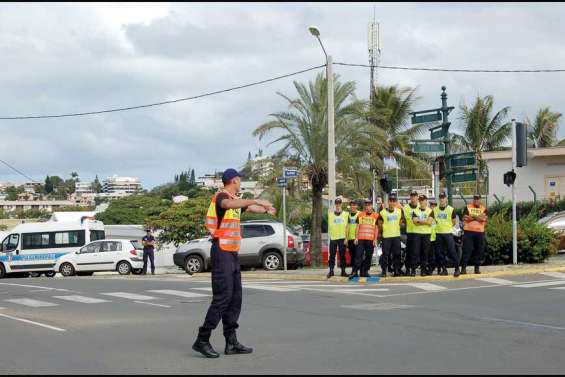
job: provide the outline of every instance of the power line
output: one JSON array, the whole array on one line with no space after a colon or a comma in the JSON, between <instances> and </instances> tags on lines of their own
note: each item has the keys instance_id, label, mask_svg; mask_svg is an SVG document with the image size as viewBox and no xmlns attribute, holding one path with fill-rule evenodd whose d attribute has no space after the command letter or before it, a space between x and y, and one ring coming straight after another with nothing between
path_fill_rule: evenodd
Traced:
<instances>
[{"instance_id":1,"label":"power line","mask_svg":"<svg viewBox=\"0 0 565 377\"><path fill-rule=\"evenodd\" d=\"M34 183L40 183L30 177L26 174L14 167L8 163L0 159L0 162L7 166L14 171Z\"/></svg>"},{"instance_id":2,"label":"power line","mask_svg":"<svg viewBox=\"0 0 565 377\"><path fill-rule=\"evenodd\" d=\"M435 68L402 67L400 66L387 66L377 65L376 68L383 69L401 70L418 71L450 72L484 73L550 73L565 72L565 69L544 69L522 70L498 70L476 69L457 69ZM371 68L371 65L364 64L344 63L336 62L332 64L344 66L360 67Z\"/></svg>"},{"instance_id":3,"label":"power line","mask_svg":"<svg viewBox=\"0 0 565 377\"><path fill-rule=\"evenodd\" d=\"M17 116L5 117L0 117L0 120L15 120L38 119L54 118L73 117L92 115L115 112L125 111L158 106L197 99L205 97L241 89L266 83L293 76L321 68L326 66L325 64L286 74L263 80L212 92L210 92L194 96L142 105L95 111L87 112L74 113L51 115Z\"/></svg>"}]
</instances>

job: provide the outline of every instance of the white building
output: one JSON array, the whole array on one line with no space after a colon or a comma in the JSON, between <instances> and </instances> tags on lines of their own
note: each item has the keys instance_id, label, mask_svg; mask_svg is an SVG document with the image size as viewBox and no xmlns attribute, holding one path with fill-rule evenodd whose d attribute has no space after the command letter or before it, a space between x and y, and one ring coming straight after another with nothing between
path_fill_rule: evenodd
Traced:
<instances>
[{"instance_id":1,"label":"white building","mask_svg":"<svg viewBox=\"0 0 565 377\"><path fill-rule=\"evenodd\" d=\"M29 209L45 210L51 212L65 206L74 206L77 204L73 201L61 200L46 201L38 200L33 201L0 201L0 208L4 210L5 213L11 212L17 210L31 210Z\"/></svg>"},{"instance_id":2,"label":"white building","mask_svg":"<svg viewBox=\"0 0 565 377\"><path fill-rule=\"evenodd\" d=\"M241 184L241 191L242 195L247 192L249 192L256 198L260 196L263 192L264 190L261 186L258 181L242 181Z\"/></svg>"},{"instance_id":3,"label":"white building","mask_svg":"<svg viewBox=\"0 0 565 377\"><path fill-rule=\"evenodd\" d=\"M221 178L223 173L216 173L214 174L206 174L203 176L197 178L197 185L207 188L212 189L218 189L222 187L223 187L222 179Z\"/></svg>"},{"instance_id":4,"label":"white building","mask_svg":"<svg viewBox=\"0 0 565 377\"><path fill-rule=\"evenodd\" d=\"M267 156L260 156L250 161L251 165L251 170L253 174L260 178L268 177L272 173L274 168L274 164L271 160L271 157Z\"/></svg>"},{"instance_id":5,"label":"white building","mask_svg":"<svg viewBox=\"0 0 565 377\"><path fill-rule=\"evenodd\" d=\"M103 183L103 187L102 192L109 195L103 195L101 196L116 197L121 197L130 195L136 193L142 189L141 184L138 178L130 177L120 177L114 174L114 176L106 178Z\"/></svg>"},{"instance_id":6,"label":"white building","mask_svg":"<svg viewBox=\"0 0 565 377\"><path fill-rule=\"evenodd\" d=\"M77 182L75 186L75 193L79 196L87 194L94 194L94 191L92 187L92 182Z\"/></svg>"},{"instance_id":7,"label":"white building","mask_svg":"<svg viewBox=\"0 0 565 377\"><path fill-rule=\"evenodd\" d=\"M534 197L530 187L535 191L538 200L559 200L565 198L565 147L528 149L528 161L527 166L515 169L517 175L515 183L517 201L532 201ZM511 189L503 183L503 174L512 169L512 150L483 153L483 159L487 162L488 172L488 204L496 203L495 194L501 201L508 201L512 200Z\"/></svg>"}]
</instances>

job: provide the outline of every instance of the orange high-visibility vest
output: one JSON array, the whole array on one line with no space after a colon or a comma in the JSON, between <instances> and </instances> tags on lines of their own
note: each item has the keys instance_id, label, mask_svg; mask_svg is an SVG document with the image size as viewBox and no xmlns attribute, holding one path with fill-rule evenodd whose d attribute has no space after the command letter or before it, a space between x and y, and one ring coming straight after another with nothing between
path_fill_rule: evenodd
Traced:
<instances>
[{"instance_id":1,"label":"orange high-visibility vest","mask_svg":"<svg viewBox=\"0 0 565 377\"><path fill-rule=\"evenodd\" d=\"M359 221L357 232L357 239L362 240L375 240L378 234L377 221L379 216L375 211L370 214L366 212L361 212L358 217L358 223Z\"/></svg>"},{"instance_id":2,"label":"orange high-visibility vest","mask_svg":"<svg viewBox=\"0 0 565 377\"><path fill-rule=\"evenodd\" d=\"M218 227L218 221L216 207L216 201L219 194L223 192L227 194L232 199L236 198L227 191L219 191L213 197L208 210L206 220L206 227L214 239L218 239L219 244L221 251L236 252L240 250L241 239L240 222L240 217L241 209L227 209L221 222Z\"/></svg>"},{"instance_id":3,"label":"orange high-visibility vest","mask_svg":"<svg viewBox=\"0 0 565 377\"><path fill-rule=\"evenodd\" d=\"M464 220L464 231L479 232L484 233L485 227L486 222L482 222L474 220ZM485 212L486 208L482 205L477 209L473 204L469 204L467 207L470 216L479 216Z\"/></svg>"}]
</instances>

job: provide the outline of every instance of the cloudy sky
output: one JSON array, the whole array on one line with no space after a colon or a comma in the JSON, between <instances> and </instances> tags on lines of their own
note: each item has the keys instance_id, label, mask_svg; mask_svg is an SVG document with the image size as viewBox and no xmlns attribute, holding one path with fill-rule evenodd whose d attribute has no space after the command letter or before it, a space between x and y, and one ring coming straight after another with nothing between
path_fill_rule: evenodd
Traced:
<instances>
[{"instance_id":1,"label":"cloudy sky","mask_svg":"<svg viewBox=\"0 0 565 377\"><path fill-rule=\"evenodd\" d=\"M324 63L323 52L306 27L317 24L327 51L338 61L367 64L367 25L373 14L373 3L299 3L119 4L49 4L1 3L0 8L0 117L92 111L150 103L201 94L304 69ZM40 181L48 174L66 176L76 170L84 180L116 174L140 177L146 188L171 180L176 172L195 167L197 175L243 164L249 151L254 155L258 149L275 150L250 135L255 127L268 120L268 114L286 109L285 102L274 93L278 90L293 97L292 80L306 81L315 77L314 71L267 84L192 101L138 110L85 117L0 122L3 137L0 158ZM560 4L408 4L378 4L374 10L382 30L382 65L421 67L508 69L565 68L564 24L565 6ZM421 72L380 69L378 73L379 83L418 87L418 109L439 106L440 85L447 85L450 105L472 102L475 96L494 95L496 107L511 106L512 118L534 117L537 108L549 106L556 111L565 112L565 73L513 74ZM338 66L334 68L343 80L356 80L358 97L368 96L368 69ZM0 181L22 182L26 180L0 164ZM565 138L565 125L558 134ZM459 113L453 113L455 127Z\"/></svg>"}]
</instances>

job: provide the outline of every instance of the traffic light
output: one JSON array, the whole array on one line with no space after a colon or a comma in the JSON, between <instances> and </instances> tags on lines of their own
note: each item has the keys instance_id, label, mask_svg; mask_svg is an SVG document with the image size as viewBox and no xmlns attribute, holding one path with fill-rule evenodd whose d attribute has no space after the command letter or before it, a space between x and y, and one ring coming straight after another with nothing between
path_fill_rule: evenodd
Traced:
<instances>
[{"instance_id":1,"label":"traffic light","mask_svg":"<svg viewBox=\"0 0 565 377\"><path fill-rule=\"evenodd\" d=\"M504 174L504 184L508 186L510 186L514 184L516 176L516 173L513 171L509 171Z\"/></svg>"},{"instance_id":2,"label":"traffic light","mask_svg":"<svg viewBox=\"0 0 565 377\"><path fill-rule=\"evenodd\" d=\"M519 167L527 166L527 125L524 123L516 122L516 166Z\"/></svg>"}]
</instances>

